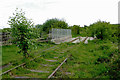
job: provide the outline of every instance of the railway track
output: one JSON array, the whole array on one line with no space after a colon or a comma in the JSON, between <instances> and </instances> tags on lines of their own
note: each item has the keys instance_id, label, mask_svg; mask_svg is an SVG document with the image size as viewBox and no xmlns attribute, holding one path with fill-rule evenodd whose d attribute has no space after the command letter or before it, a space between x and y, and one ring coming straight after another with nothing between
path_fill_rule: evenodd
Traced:
<instances>
[{"instance_id":1,"label":"railway track","mask_svg":"<svg viewBox=\"0 0 120 80\"><path fill-rule=\"evenodd\" d=\"M45 51L58 48L56 45L52 47L51 47L41 51L40 49L36 54L37 55L39 53L45 52ZM3 69L8 67L14 64L15 63L9 63L3 66L0 66L0 69ZM1 74L0 75L0 76L16 68L17 68L17 66L22 66L23 62L22 64L20 64L16 66L14 68L10 68L12 69L6 71ZM38 56L32 59L30 60L35 60L33 59L37 58L41 56Z\"/></svg>"},{"instance_id":2,"label":"railway track","mask_svg":"<svg viewBox=\"0 0 120 80\"><path fill-rule=\"evenodd\" d=\"M35 69L29 68L31 69L28 68L22 67L28 71L30 71L30 74L26 75L28 74L23 74L24 76L17 75L13 75L9 74L14 78L28 78L31 76L28 76L33 74L33 73L37 76L32 76L34 77L38 77L38 74L42 74L39 76L46 77L51 78L62 65L68 58L69 57L65 58L67 55L64 55L65 52L71 48L74 47L75 46L70 47L67 47L66 51L65 49L64 52L60 52L59 51L57 52L62 53L58 55L58 53L56 54L57 53L50 54L51 57L46 57L44 56L48 54L47 53L34 58L29 61L33 62L31 61L36 62L36 58L37 59L41 57L43 58L42 61L43 62L39 62L42 64L36 63L40 65L39 66L37 69ZM25 63L23 63L19 65L6 71L1 74L0 75L0 76L5 75L10 72L12 73L12 70L16 70L14 69L18 70L16 69L23 66L27 66L27 64ZM53 49L53 51L58 48L60 47L56 47L54 46L49 49L43 50L43 52ZM86 38L82 41L85 42L85 40L88 38ZM64 61L63 58L60 57L64 57ZM61 61L63 63L60 64ZM53 55L55 57L52 57ZM73 41L75 41L74 39ZM58 65L59 64L59 67ZM45 71L46 70L48 71Z\"/></svg>"},{"instance_id":3,"label":"railway track","mask_svg":"<svg viewBox=\"0 0 120 80\"><path fill-rule=\"evenodd\" d=\"M15 67L8 70L0 74L0 76L1 76L13 70L14 69L15 69L24 65L25 64L27 63L23 63L21 64L20 64L16 66ZM54 48L55 49L59 47L54 46L52 47L51 47L45 50L39 52L41 53ZM38 56L30 60L31 61L41 56L42 55ZM12 62L11 65L13 64ZM8 63L8 65L9 65L9 64Z\"/></svg>"},{"instance_id":4,"label":"railway track","mask_svg":"<svg viewBox=\"0 0 120 80\"><path fill-rule=\"evenodd\" d=\"M50 65L55 65L50 67L53 67L52 70L56 68L54 66L58 66L58 63L60 63L63 59L59 60L59 57L66 57L64 56L64 53L62 53L62 55L58 55L56 54L54 56L56 56L54 58L50 58L48 59L44 57L43 62L45 62L46 64L43 63L41 62L40 63L42 63L42 65L40 65L41 66L41 69L44 68L48 67L48 66L50 66ZM9 72L11 72L11 71L25 65L27 66L25 63L21 64L3 73L2 75L3 75ZM47 74L46 72L50 72L50 71L43 71L43 70L39 70L39 69L35 70L34 69L30 69L31 72L42 72ZM14 76L15 78L19 77L20 78L20 76ZM43 55L41 55L41 58ZM34 59L34 62L36 59ZM47 69L47 70L50 70L50 69ZM48 75L46 76L47 77ZM44 55L44 56L46 56ZM66 50L67 51L67 50ZM46 55L47 55L47 54ZM53 56L53 55L52 55ZM59 57L58 56L59 56ZM38 57L37 57L38 58ZM58 60L59 60L59 61ZM26 68L27 69L27 68ZM23 78L23 77L22 78Z\"/></svg>"}]
</instances>

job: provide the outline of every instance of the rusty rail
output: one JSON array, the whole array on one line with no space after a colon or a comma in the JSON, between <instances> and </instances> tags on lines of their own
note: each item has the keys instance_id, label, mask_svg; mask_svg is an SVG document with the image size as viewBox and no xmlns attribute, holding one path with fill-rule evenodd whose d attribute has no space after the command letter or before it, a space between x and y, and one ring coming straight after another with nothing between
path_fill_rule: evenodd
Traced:
<instances>
[{"instance_id":1,"label":"rusty rail","mask_svg":"<svg viewBox=\"0 0 120 80\"><path fill-rule=\"evenodd\" d=\"M23 63L15 67L10 69L11 70L8 70L0 74L1 77L2 75L7 73L11 71L12 71L12 70L24 65L26 63Z\"/></svg>"},{"instance_id":2,"label":"rusty rail","mask_svg":"<svg viewBox=\"0 0 120 80\"><path fill-rule=\"evenodd\" d=\"M15 69L26 64L27 63L23 63L19 65L6 71L0 74L1 77L2 75L7 73L13 70L14 69ZM41 56L42 55L38 56L30 60L31 61ZM47 49L42 51L42 52L45 51L46 51L52 48L53 47L51 47ZM54 45L53 48L55 47Z\"/></svg>"},{"instance_id":3,"label":"rusty rail","mask_svg":"<svg viewBox=\"0 0 120 80\"><path fill-rule=\"evenodd\" d=\"M76 38L73 40L69 42L71 42L76 41L74 40L80 39L78 38L80 37Z\"/></svg>"},{"instance_id":4,"label":"rusty rail","mask_svg":"<svg viewBox=\"0 0 120 80\"><path fill-rule=\"evenodd\" d=\"M56 72L63 64L68 58L66 58L56 69L52 72L53 73L49 75L48 78L48 79L52 77Z\"/></svg>"},{"instance_id":5,"label":"rusty rail","mask_svg":"<svg viewBox=\"0 0 120 80\"><path fill-rule=\"evenodd\" d=\"M15 69L26 64L27 63L23 63L19 65L6 71L0 74L1 77L2 75L7 73L13 70L14 69ZM54 75L54 74L59 68L68 58L67 58L58 66L48 78L49 78ZM41 56L42 55L38 56L30 60L31 61ZM50 48L42 51L47 51L48 50L52 48ZM84 42L88 37L87 37L82 41ZM74 38L74 41L78 39L80 38L76 38L75 40ZM72 41L73 41L73 40L72 39ZM70 40L70 42L71 42L71 41Z\"/></svg>"},{"instance_id":6,"label":"rusty rail","mask_svg":"<svg viewBox=\"0 0 120 80\"><path fill-rule=\"evenodd\" d=\"M82 41L85 42L88 37L87 37Z\"/></svg>"}]
</instances>

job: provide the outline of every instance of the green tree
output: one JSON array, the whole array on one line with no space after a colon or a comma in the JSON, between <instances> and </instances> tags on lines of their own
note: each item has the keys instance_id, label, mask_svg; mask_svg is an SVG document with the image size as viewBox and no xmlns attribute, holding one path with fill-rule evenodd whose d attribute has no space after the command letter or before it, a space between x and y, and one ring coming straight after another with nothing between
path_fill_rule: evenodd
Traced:
<instances>
[{"instance_id":1,"label":"green tree","mask_svg":"<svg viewBox=\"0 0 120 80\"><path fill-rule=\"evenodd\" d=\"M52 28L56 28L67 29L68 28L68 24L64 21L60 20L56 22L52 25Z\"/></svg>"},{"instance_id":2,"label":"green tree","mask_svg":"<svg viewBox=\"0 0 120 80\"><path fill-rule=\"evenodd\" d=\"M2 32L7 32L7 33L11 32L11 28L4 28L3 27Z\"/></svg>"},{"instance_id":3,"label":"green tree","mask_svg":"<svg viewBox=\"0 0 120 80\"><path fill-rule=\"evenodd\" d=\"M62 28L66 29L68 26L68 25L65 21L57 19L58 18L53 18L55 19L51 19L47 20L44 24L43 22L43 31L47 33L49 33L49 30L52 28Z\"/></svg>"},{"instance_id":4,"label":"green tree","mask_svg":"<svg viewBox=\"0 0 120 80\"><path fill-rule=\"evenodd\" d=\"M111 40L114 44L116 41L118 44L118 38L119 40L118 36L120 32L118 31L119 29L118 28L118 24L111 24L110 28L111 26L111 29L112 33L111 31L112 35L111 36Z\"/></svg>"},{"instance_id":5,"label":"green tree","mask_svg":"<svg viewBox=\"0 0 120 80\"><path fill-rule=\"evenodd\" d=\"M24 57L26 58L29 57L28 50L30 48L29 44L30 46L31 41L30 40L31 36L30 35L32 32L31 27L33 27L33 22L25 17L25 12L23 12L21 8L21 10L16 9L15 11L17 12L13 13L13 14L12 18L11 16L8 22L11 28L12 32L12 36L14 40L14 41L20 49L20 52L22 52Z\"/></svg>"},{"instance_id":6,"label":"green tree","mask_svg":"<svg viewBox=\"0 0 120 80\"><path fill-rule=\"evenodd\" d=\"M70 28L72 29L72 34L76 35L80 34L80 26L78 25L74 25Z\"/></svg>"},{"instance_id":7,"label":"green tree","mask_svg":"<svg viewBox=\"0 0 120 80\"><path fill-rule=\"evenodd\" d=\"M41 30L42 26L41 24L37 24L36 26L35 24L35 28L40 28Z\"/></svg>"},{"instance_id":8,"label":"green tree","mask_svg":"<svg viewBox=\"0 0 120 80\"><path fill-rule=\"evenodd\" d=\"M95 36L99 39L103 40L106 39L110 39L111 37L111 32L112 32L110 27L110 23L109 22L100 21L96 22L91 25L90 26L89 30L89 34L92 34L90 35L94 37Z\"/></svg>"},{"instance_id":9,"label":"green tree","mask_svg":"<svg viewBox=\"0 0 120 80\"><path fill-rule=\"evenodd\" d=\"M35 31L37 31L38 38L39 36L40 38L43 32L43 26L41 24L37 24L36 26L35 24Z\"/></svg>"}]
</instances>

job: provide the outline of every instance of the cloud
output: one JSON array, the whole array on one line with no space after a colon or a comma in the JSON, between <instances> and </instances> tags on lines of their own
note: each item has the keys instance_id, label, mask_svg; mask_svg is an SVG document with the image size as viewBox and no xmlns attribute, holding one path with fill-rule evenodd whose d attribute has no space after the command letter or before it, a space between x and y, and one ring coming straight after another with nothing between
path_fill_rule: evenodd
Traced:
<instances>
[{"instance_id":1,"label":"cloud","mask_svg":"<svg viewBox=\"0 0 120 80\"><path fill-rule=\"evenodd\" d=\"M108 21L112 23L117 23L118 16L117 18L118 10L118 1L120 0L1 0L0 5L0 23L0 27L3 26L8 27L7 22L9 18L15 10L16 8L17 7L21 9L22 7L23 11L25 11L27 18L32 18L36 25L37 24L42 24L46 20L52 18L60 18L60 19L64 18L68 24L72 25L76 24L81 25L89 25L89 24L94 22L99 19Z\"/></svg>"},{"instance_id":2,"label":"cloud","mask_svg":"<svg viewBox=\"0 0 120 80\"><path fill-rule=\"evenodd\" d=\"M25 3L17 5L19 7L28 8L32 8L37 9L35 8L39 8L41 7L37 4L32 2L25 2Z\"/></svg>"}]
</instances>

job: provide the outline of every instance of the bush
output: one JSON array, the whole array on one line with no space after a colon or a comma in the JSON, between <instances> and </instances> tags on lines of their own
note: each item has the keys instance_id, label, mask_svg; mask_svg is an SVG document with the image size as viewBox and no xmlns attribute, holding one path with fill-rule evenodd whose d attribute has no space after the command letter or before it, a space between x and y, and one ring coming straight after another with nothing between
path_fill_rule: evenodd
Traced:
<instances>
[{"instance_id":1,"label":"bush","mask_svg":"<svg viewBox=\"0 0 120 80\"><path fill-rule=\"evenodd\" d=\"M29 69L38 67L38 63L37 63L33 61L29 62L27 62L25 66L26 68L30 68Z\"/></svg>"},{"instance_id":2,"label":"bush","mask_svg":"<svg viewBox=\"0 0 120 80\"><path fill-rule=\"evenodd\" d=\"M44 22L42 28L44 29L42 30L48 34L50 29L53 28L60 28L64 29L68 28L68 24L63 20L60 20L56 18L51 19L47 20L45 23Z\"/></svg>"},{"instance_id":3,"label":"bush","mask_svg":"<svg viewBox=\"0 0 120 80\"><path fill-rule=\"evenodd\" d=\"M99 57L95 63L96 64L102 63L105 62L109 62L110 61L108 57L102 56L103 57Z\"/></svg>"},{"instance_id":4,"label":"bush","mask_svg":"<svg viewBox=\"0 0 120 80\"><path fill-rule=\"evenodd\" d=\"M106 50L110 48L108 45L102 45L98 48L101 50Z\"/></svg>"},{"instance_id":5,"label":"bush","mask_svg":"<svg viewBox=\"0 0 120 80\"><path fill-rule=\"evenodd\" d=\"M24 57L26 58L29 57L28 49L30 48L31 43L30 38L31 38L30 34L32 34L31 27L33 27L33 22L25 17L25 11L24 13L21 9L20 12L17 8L16 10L16 13L13 13L13 16L9 18L11 19L8 21L8 22L11 28L12 32L12 36L16 44L20 49L20 52L22 52Z\"/></svg>"},{"instance_id":6,"label":"bush","mask_svg":"<svg viewBox=\"0 0 120 80\"><path fill-rule=\"evenodd\" d=\"M26 68L19 67L15 73L16 74L27 74L31 72L31 71L24 69Z\"/></svg>"},{"instance_id":7,"label":"bush","mask_svg":"<svg viewBox=\"0 0 120 80\"><path fill-rule=\"evenodd\" d=\"M117 59L109 66L107 75L109 75L111 79L114 79L119 80L120 78L120 57Z\"/></svg>"},{"instance_id":8,"label":"bush","mask_svg":"<svg viewBox=\"0 0 120 80\"><path fill-rule=\"evenodd\" d=\"M91 32L88 34L92 34L90 35L94 37L95 36L99 39L103 40L108 39L110 39L112 34L111 35L112 32L110 28L110 23L108 23L103 21L99 21L95 23L94 23L91 25L90 26L89 32Z\"/></svg>"}]
</instances>

